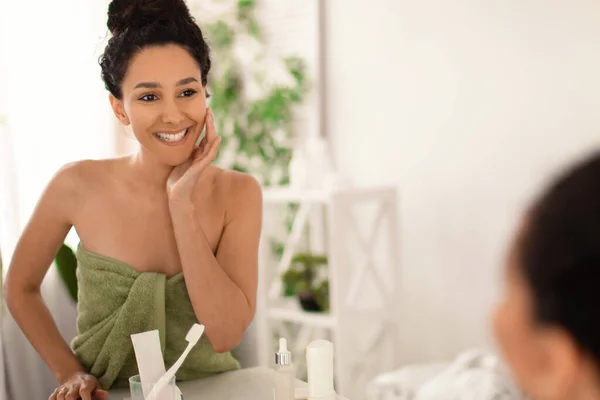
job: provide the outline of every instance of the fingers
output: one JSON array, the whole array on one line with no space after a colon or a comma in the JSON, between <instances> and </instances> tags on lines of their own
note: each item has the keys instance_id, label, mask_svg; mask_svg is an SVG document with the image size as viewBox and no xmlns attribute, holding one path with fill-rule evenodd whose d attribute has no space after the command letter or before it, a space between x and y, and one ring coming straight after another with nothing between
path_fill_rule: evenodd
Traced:
<instances>
[{"instance_id":1,"label":"fingers","mask_svg":"<svg viewBox=\"0 0 600 400\"><path fill-rule=\"evenodd\" d=\"M202 146L204 147L200 147L195 150L192 156L192 163L194 163L198 161L198 160L202 158L205 151L206 146Z\"/></svg>"},{"instance_id":2,"label":"fingers","mask_svg":"<svg viewBox=\"0 0 600 400\"><path fill-rule=\"evenodd\" d=\"M209 152L208 157L209 158L211 162L215 159L219 146L221 142L221 136L218 136L212 145Z\"/></svg>"},{"instance_id":3,"label":"fingers","mask_svg":"<svg viewBox=\"0 0 600 400\"><path fill-rule=\"evenodd\" d=\"M221 141L221 137L217 136L215 127L214 116L212 109L208 109L210 113L208 125L210 129L207 129L207 145L208 149L207 154L211 162L216 156L219 145Z\"/></svg>"},{"instance_id":4,"label":"fingers","mask_svg":"<svg viewBox=\"0 0 600 400\"><path fill-rule=\"evenodd\" d=\"M57 400L66 400L66 395L68 392L68 388L64 386L58 389Z\"/></svg>"},{"instance_id":5,"label":"fingers","mask_svg":"<svg viewBox=\"0 0 600 400\"><path fill-rule=\"evenodd\" d=\"M209 143L211 143L215 140L216 136L216 131L214 121L214 115L211 108L210 107L207 111L205 126L206 124L206 137Z\"/></svg>"},{"instance_id":6,"label":"fingers","mask_svg":"<svg viewBox=\"0 0 600 400\"><path fill-rule=\"evenodd\" d=\"M201 155L195 158L193 163L190 169L192 173L199 173L202 171L215 159L220 141L222 140L219 136L210 148L209 146L202 156Z\"/></svg>"},{"instance_id":7,"label":"fingers","mask_svg":"<svg viewBox=\"0 0 600 400\"><path fill-rule=\"evenodd\" d=\"M81 391L76 387L72 387L67 393L65 397L65 400L78 400L78 399L80 396Z\"/></svg>"},{"instance_id":8,"label":"fingers","mask_svg":"<svg viewBox=\"0 0 600 400\"><path fill-rule=\"evenodd\" d=\"M210 148L210 144L206 144L205 146L198 148L194 154L193 160L194 162L199 160L205 157L208 153L208 149Z\"/></svg>"},{"instance_id":9,"label":"fingers","mask_svg":"<svg viewBox=\"0 0 600 400\"><path fill-rule=\"evenodd\" d=\"M207 136L205 135L200 142L197 149L202 150L205 148L208 142Z\"/></svg>"},{"instance_id":10,"label":"fingers","mask_svg":"<svg viewBox=\"0 0 600 400\"><path fill-rule=\"evenodd\" d=\"M63 386L59 388L57 394L57 400L66 400L66 396L68 392L68 387L64 386Z\"/></svg>"},{"instance_id":11,"label":"fingers","mask_svg":"<svg viewBox=\"0 0 600 400\"><path fill-rule=\"evenodd\" d=\"M59 389L58 387L51 395L48 399L49 400L57 400L57 397Z\"/></svg>"},{"instance_id":12,"label":"fingers","mask_svg":"<svg viewBox=\"0 0 600 400\"><path fill-rule=\"evenodd\" d=\"M211 109L208 109L206 119L206 135L201 141L198 147L191 156L192 164L189 169L192 169L191 173L198 173L205 169L215 158L221 141L221 137L216 135L215 130L213 114Z\"/></svg>"},{"instance_id":13,"label":"fingers","mask_svg":"<svg viewBox=\"0 0 600 400\"><path fill-rule=\"evenodd\" d=\"M194 151L192 154L192 160L194 160L198 157L202 155L204 151L207 146L208 140L206 135L205 135L198 146Z\"/></svg>"},{"instance_id":14,"label":"fingers","mask_svg":"<svg viewBox=\"0 0 600 400\"><path fill-rule=\"evenodd\" d=\"M207 164L211 162L215 159L221 140L220 135L211 143L207 144L207 146L195 156L194 160L194 164L198 163Z\"/></svg>"},{"instance_id":15,"label":"fingers","mask_svg":"<svg viewBox=\"0 0 600 400\"><path fill-rule=\"evenodd\" d=\"M79 391L79 395L81 396L82 400L92 400L92 392L96 389L97 385L96 381L87 377L81 385Z\"/></svg>"},{"instance_id":16,"label":"fingers","mask_svg":"<svg viewBox=\"0 0 600 400\"><path fill-rule=\"evenodd\" d=\"M207 157L213 151L213 146L217 146L218 150L218 144L217 139L220 143L220 140L216 133L214 118L214 113L213 115L212 109L208 108L205 120L206 132L205 136L200 143L198 147L200 151L196 154L194 158L198 159L202 157ZM216 156L216 150L215 153Z\"/></svg>"},{"instance_id":17,"label":"fingers","mask_svg":"<svg viewBox=\"0 0 600 400\"><path fill-rule=\"evenodd\" d=\"M98 381L92 375L86 375L82 377L77 377L57 388L49 398L49 400L76 400L80 399L85 400L93 400L92 393L96 399L108 399L108 392L101 389L100 390Z\"/></svg>"},{"instance_id":18,"label":"fingers","mask_svg":"<svg viewBox=\"0 0 600 400\"><path fill-rule=\"evenodd\" d=\"M96 389L93 393L94 397L100 399L108 399L108 395L109 395L108 391L107 391L100 389Z\"/></svg>"}]
</instances>

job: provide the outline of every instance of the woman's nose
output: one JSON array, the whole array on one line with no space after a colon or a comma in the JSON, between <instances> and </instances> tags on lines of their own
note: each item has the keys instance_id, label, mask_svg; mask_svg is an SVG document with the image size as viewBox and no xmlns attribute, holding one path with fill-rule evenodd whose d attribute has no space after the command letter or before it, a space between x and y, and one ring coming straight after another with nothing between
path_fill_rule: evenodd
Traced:
<instances>
[{"instance_id":1,"label":"woman's nose","mask_svg":"<svg viewBox=\"0 0 600 400\"><path fill-rule=\"evenodd\" d=\"M180 124L184 119L184 115L177 105L175 101L169 101L164 103L165 105L162 111L162 121L165 123L176 125Z\"/></svg>"}]
</instances>

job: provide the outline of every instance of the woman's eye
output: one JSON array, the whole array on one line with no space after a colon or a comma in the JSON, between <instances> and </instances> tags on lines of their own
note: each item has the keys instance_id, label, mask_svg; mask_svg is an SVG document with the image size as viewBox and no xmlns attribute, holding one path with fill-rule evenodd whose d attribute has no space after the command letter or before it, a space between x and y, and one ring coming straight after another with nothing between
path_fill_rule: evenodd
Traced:
<instances>
[{"instance_id":1,"label":"woman's eye","mask_svg":"<svg viewBox=\"0 0 600 400\"><path fill-rule=\"evenodd\" d=\"M147 102L153 101L156 100L157 97L153 94L147 94L140 98L140 100Z\"/></svg>"},{"instance_id":2,"label":"woman's eye","mask_svg":"<svg viewBox=\"0 0 600 400\"><path fill-rule=\"evenodd\" d=\"M192 89L188 89L181 93L182 96L185 97L189 97L197 93L196 91Z\"/></svg>"}]
</instances>

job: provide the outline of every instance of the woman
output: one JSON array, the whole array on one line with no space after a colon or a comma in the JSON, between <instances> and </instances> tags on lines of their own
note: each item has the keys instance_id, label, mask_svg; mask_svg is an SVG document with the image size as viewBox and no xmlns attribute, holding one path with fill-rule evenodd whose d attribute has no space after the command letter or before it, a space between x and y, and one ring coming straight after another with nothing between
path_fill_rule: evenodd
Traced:
<instances>
[{"instance_id":1,"label":"woman","mask_svg":"<svg viewBox=\"0 0 600 400\"><path fill-rule=\"evenodd\" d=\"M68 164L56 173L44 192L16 247L5 285L7 305L24 333L58 379L59 385L50 399L106 398L108 388L127 385L127 379L137 372L130 334L159 328L166 364L172 363L185 347L185 332L197 321L205 325L205 336L194 349L178 373L178 378L195 379L240 367L229 352L239 344L254 315L257 283L257 255L261 224L262 199L260 185L248 175L211 166L219 145L212 112L206 106L206 85L210 66L209 49L183 0L113 0L109 6L107 26L112 36L100 61L103 81L110 94L110 103L117 118L130 129L140 145L140 150L132 156L103 160L86 160ZM79 291L78 314L78 335L69 347L61 337L40 293L41 282L71 227L75 228L81 241L77 251ZM204 127L207 134L197 146Z\"/></svg>"},{"instance_id":2,"label":"woman","mask_svg":"<svg viewBox=\"0 0 600 400\"><path fill-rule=\"evenodd\" d=\"M525 218L510 253L506 270L506 288L504 297L495 314L495 331L499 343L518 383L533 400L577 400L600 399L600 154L596 154L577 165L551 185L534 205Z\"/></svg>"}]
</instances>

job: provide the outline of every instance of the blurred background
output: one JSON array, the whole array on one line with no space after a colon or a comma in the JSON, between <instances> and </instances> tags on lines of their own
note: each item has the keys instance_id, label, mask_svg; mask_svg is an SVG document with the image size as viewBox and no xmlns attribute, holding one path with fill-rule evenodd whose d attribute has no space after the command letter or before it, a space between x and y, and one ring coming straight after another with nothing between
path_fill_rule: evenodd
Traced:
<instances>
[{"instance_id":1,"label":"blurred background","mask_svg":"<svg viewBox=\"0 0 600 400\"><path fill-rule=\"evenodd\" d=\"M255 174L265 189L265 224L261 252L261 278L257 316L241 352L248 366L270 363L277 336L289 337L302 378L303 349L313 338L326 337L336 345L336 386L350 399L363 399L379 374L417 365L445 362L470 349L495 351L487 317L502 284L501 271L505 249L521 213L541 185L568 162L598 147L600 136L600 23L600 4L591 0L454 0L368 0L187 0L212 47L214 69L208 83L219 132L224 138L217 164ZM16 241L46 183L61 165L78 159L111 157L135 151L135 142L112 116L97 61L107 39L106 18L107 0L0 0L0 251L4 277ZM0 397L15 399L47 398L57 383L4 309L0 337ZM67 341L75 335L75 304L56 268L49 268L43 293ZM78 238L72 231L65 244L75 246Z\"/></svg>"}]
</instances>

